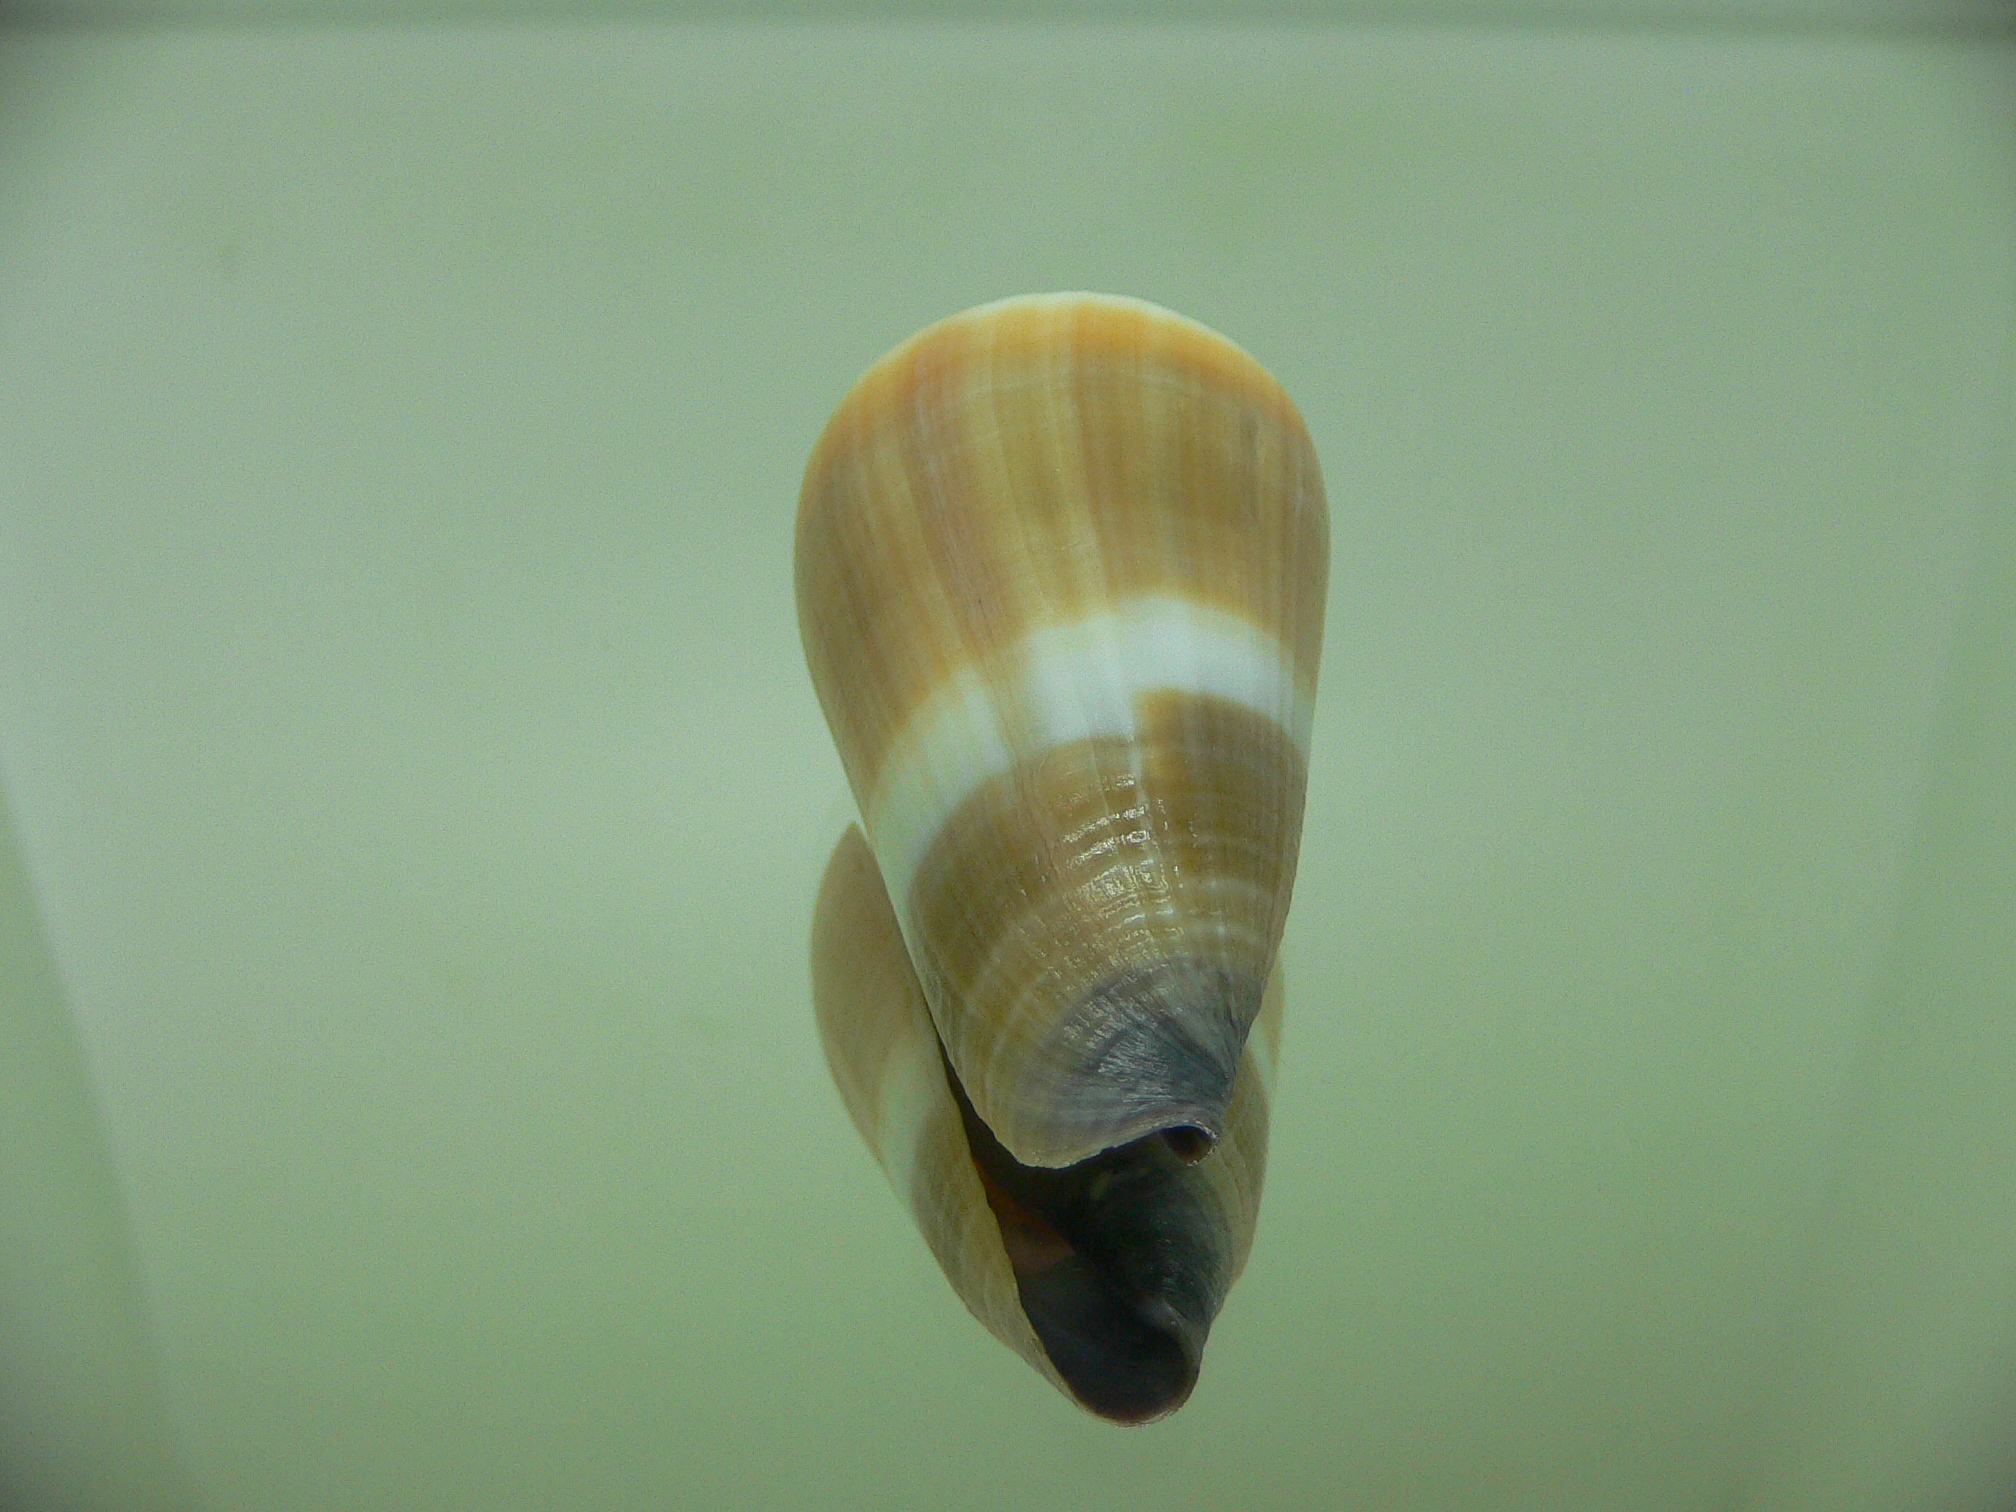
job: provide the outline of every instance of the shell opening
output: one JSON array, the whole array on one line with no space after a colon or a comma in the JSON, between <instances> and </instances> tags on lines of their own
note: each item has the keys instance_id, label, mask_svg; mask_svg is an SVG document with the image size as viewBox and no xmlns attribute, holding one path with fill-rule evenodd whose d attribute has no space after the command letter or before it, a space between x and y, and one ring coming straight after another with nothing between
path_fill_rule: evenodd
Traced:
<instances>
[{"instance_id":1,"label":"shell opening","mask_svg":"<svg viewBox=\"0 0 2016 1512\"><path fill-rule=\"evenodd\" d=\"M1160 1136L1171 1153L1184 1165L1193 1165L1207 1157L1215 1146L1215 1140L1207 1130L1193 1126L1179 1126L1162 1131Z\"/></svg>"},{"instance_id":2,"label":"shell opening","mask_svg":"<svg viewBox=\"0 0 2016 1512\"><path fill-rule=\"evenodd\" d=\"M1207 1178L1194 1167L1212 1149L1208 1134L1187 1126L1157 1132L1060 1169L1018 1163L976 1113L947 1061L947 1080L960 1110L976 1170L1002 1236L1025 1315L1062 1381L1083 1406L1112 1421L1130 1424L1155 1420L1180 1407L1196 1384L1207 1334L1229 1286L1231 1268L1224 1221Z\"/></svg>"}]
</instances>

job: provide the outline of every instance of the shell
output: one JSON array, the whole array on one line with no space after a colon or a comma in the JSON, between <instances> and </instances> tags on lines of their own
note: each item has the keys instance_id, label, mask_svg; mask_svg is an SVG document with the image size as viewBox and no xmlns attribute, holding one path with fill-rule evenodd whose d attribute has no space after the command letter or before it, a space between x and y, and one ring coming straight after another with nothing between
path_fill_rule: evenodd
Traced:
<instances>
[{"instance_id":1,"label":"shell","mask_svg":"<svg viewBox=\"0 0 2016 1512\"><path fill-rule=\"evenodd\" d=\"M872 367L837 409L808 464L797 530L797 600L808 665L868 830L849 829L830 861L815 914L812 959L816 1016L842 1098L961 1298L988 1328L1082 1406L1117 1421L1142 1422L1175 1409L1193 1388L1209 1329L1251 1246L1260 1196L1281 992L1276 956L1295 871L1327 574L1327 510L1307 431L1278 384L1236 347L1191 322L1139 301L1063 294L988 305L928 328Z\"/></svg>"},{"instance_id":2,"label":"shell","mask_svg":"<svg viewBox=\"0 0 2016 1512\"><path fill-rule=\"evenodd\" d=\"M837 408L808 463L796 532L797 603L807 660L942 1049L978 1120L1020 1167L1068 1167L1160 1131L1193 1158L1228 1134L1244 1044L1274 965L1295 873L1327 578L1327 515L1319 469L1302 420L1277 382L1236 346L1189 320L1140 301L1076 294L1018 298L968 311L924 330L874 365Z\"/></svg>"},{"instance_id":3,"label":"shell","mask_svg":"<svg viewBox=\"0 0 2016 1512\"><path fill-rule=\"evenodd\" d=\"M1113 1422L1144 1423L1180 1407L1195 1383L1208 1330L1250 1250L1260 1198L1267 1136L1267 1112L1281 1004L1278 973L1270 982L1234 1082L1224 1135L1207 1157L1186 1165L1161 1139L1145 1140L1064 1171L1019 1166L993 1141L949 1078L945 1058L874 858L858 829L849 827L830 860L815 913L812 958L816 1012L831 1069L850 1114L963 1302L987 1328L1075 1401Z\"/></svg>"}]
</instances>

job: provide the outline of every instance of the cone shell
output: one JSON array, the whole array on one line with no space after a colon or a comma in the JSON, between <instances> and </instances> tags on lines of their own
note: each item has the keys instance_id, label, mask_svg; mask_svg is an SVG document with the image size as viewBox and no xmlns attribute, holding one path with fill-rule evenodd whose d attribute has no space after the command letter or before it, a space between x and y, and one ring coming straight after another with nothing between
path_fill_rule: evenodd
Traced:
<instances>
[{"instance_id":1,"label":"cone shell","mask_svg":"<svg viewBox=\"0 0 2016 1512\"><path fill-rule=\"evenodd\" d=\"M1067 1172L1015 1168L959 1098L874 859L858 829L849 828L829 862L815 914L812 951L815 1006L828 1060L847 1108L961 1299L989 1330L1081 1406L1117 1422L1147 1422L1179 1407L1197 1378L1205 1336L1250 1250L1261 1192L1270 1090L1280 1014L1279 976L1271 981L1236 1075L1223 1136L1206 1157L1186 1165L1157 1138L1105 1154Z\"/></svg>"},{"instance_id":2,"label":"cone shell","mask_svg":"<svg viewBox=\"0 0 2016 1512\"><path fill-rule=\"evenodd\" d=\"M839 406L808 463L796 533L797 597L806 656L939 1043L977 1120L1019 1166L1066 1168L1159 1131L1180 1130L1198 1151L1231 1132L1246 1040L1274 964L1294 878L1327 578L1327 517L1318 465L1300 417L1276 381L1235 346L1192 322L1137 300L1063 295L1012 299L931 326L874 365Z\"/></svg>"}]
</instances>

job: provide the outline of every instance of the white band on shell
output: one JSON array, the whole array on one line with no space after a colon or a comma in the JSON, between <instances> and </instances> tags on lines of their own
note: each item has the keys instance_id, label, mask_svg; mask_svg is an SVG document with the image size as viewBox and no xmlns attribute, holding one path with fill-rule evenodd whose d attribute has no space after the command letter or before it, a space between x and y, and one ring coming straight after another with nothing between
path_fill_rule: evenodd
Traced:
<instances>
[{"instance_id":1,"label":"white band on shell","mask_svg":"<svg viewBox=\"0 0 2016 1512\"><path fill-rule=\"evenodd\" d=\"M911 716L892 743L862 817L892 902L908 933L907 906L913 877L945 822L982 784L1008 770L1016 759L1081 739L1135 734L1137 696L1172 690L1204 694L1231 702L1280 724L1306 758L1315 689L1297 676L1292 660L1274 635L1227 611L1167 595L1141 595L1099 613L1034 630L1000 662L1018 670L1009 686L989 685L977 669L966 669L939 687Z\"/></svg>"}]
</instances>

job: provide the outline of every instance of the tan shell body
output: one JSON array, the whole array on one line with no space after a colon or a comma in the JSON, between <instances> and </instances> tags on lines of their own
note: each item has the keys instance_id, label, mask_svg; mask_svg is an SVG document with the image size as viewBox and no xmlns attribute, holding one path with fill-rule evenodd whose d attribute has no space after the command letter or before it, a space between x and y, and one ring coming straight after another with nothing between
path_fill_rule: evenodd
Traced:
<instances>
[{"instance_id":1,"label":"tan shell body","mask_svg":"<svg viewBox=\"0 0 2016 1512\"><path fill-rule=\"evenodd\" d=\"M1195 1380L1206 1334L1253 1241L1281 1004L1276 955L1294 878L1327 578L1327 517L1318 467L1300 418L1277 383L1240 350L1191 321L1135 300L1056 294L985 305L926 329L873 366L838 408L808 463L795 543L800 627L813 680L864 819L834 851L815 912L812 977L822 1038L845 1103L962 1299L989 1329L1081 1404L1116 1421L1146 1421L1180 1406Z\"/></svg>"},{"instance_id":2,"label":"tan shell body","mask_svg":"<svg viewBox=\"0 0 2016 1512\"><path fill-rule=\"evenodd\" d=\"M1189 1130L1201 1146L1224 1136L1243 1045L1274 963L1294 879L1327 579L1327 516L1319 470L1300 416L1273 378L1224 338L1154 305L1098 295L1014 298L953 317L915 336L872 367L837 409L808 464L796 533L797 601L808 663L940 1040L972 1109L1019 1164L1061 1168L1160 1130Z\"/></svg>"}]
</instances>

